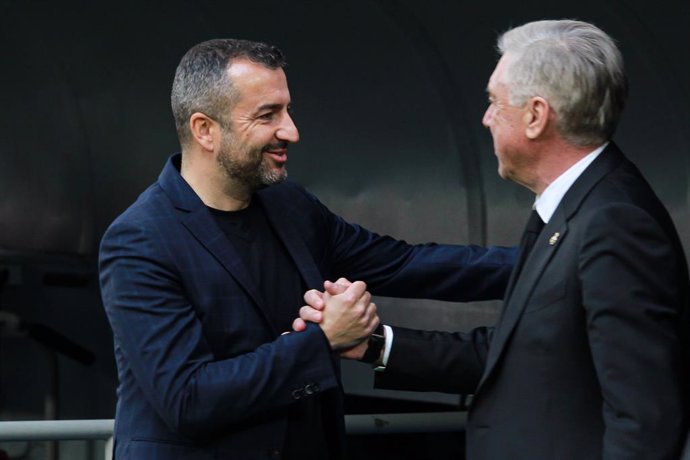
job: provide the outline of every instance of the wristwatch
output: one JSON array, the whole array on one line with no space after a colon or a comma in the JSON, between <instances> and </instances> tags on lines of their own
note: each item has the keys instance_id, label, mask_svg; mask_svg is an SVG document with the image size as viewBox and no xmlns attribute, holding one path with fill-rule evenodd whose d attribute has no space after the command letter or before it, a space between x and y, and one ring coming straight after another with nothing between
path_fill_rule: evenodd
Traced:
<instances>
[{"instance_id":1,"label":"wristwatch","mask_svg":"<svg viewBox=\"0 0 690 460\"><path fill-rule=\"evenodd\" d=\"M359 361L362 362L372 364L378 361L381 355L381 351L385 344L384 326L380 323L370 336L368 340L368 347L364 355Z\"/></svg>"}]
</instances>

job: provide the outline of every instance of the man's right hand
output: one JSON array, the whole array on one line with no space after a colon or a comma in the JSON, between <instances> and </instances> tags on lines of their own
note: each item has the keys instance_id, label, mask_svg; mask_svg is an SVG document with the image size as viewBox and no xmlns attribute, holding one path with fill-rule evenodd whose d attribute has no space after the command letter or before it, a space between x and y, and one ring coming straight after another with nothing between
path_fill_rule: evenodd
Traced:
<instances>
[{"instance_id":1,"label":"man's right hand","mask_svg":"<svg viewBox=\"0 0 690 460\"><path fill-rule=\"evenodd\" d=\"M339 278L335 283L328 280L324 281L324 292L320 291L316 289L312 289L306 292L303 297L306 305L302 307L299 312L300 316L293 321L292 327L295 332L301 332L305 330L306 326L306 322L320 323L323 318L322 311L325 305L322 299L325 291L332 295L337 295L343 293L352 283L345 278Z\"/></svg>"},{"instance_id":2,"label":"man's right hand","mask_svg":"<svg viewBox=\"0 0 690 460\"><path fill-rule=\"evenodd\" d=\"M326 291L320 296L314 291L309 291L305 296L305 301L314 303L315 308L303 307L300 312L301 318L318 323L326 336L333 350L340 351L347 350L359 345L368 338L379 323L379 319L376 313L376 306L371 300L371 296L366 290L366 284L360 280L346 286L345 283L325 283ZM363 349L360 354L366 349L366 344Z\"/></svg>"}]
</instances>

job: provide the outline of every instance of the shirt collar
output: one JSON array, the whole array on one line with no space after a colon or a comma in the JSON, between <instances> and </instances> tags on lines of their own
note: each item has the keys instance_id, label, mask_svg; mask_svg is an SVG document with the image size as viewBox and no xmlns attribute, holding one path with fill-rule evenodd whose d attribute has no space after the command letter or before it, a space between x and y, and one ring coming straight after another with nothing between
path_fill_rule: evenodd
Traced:
<instances>
[{"instance_id":1,"label":"shirt collar","mask_svg":"<svg viewBox=\"0 0 690 460\"><path fill-rule=\"evenodd\" d=\"M538 196L537 194L533 207L545 223L548 223L563 197L578 178L593 161L598 157L608 144L607 142L601 146L582 158L557 178Z\"/></svg>"}]
</instances>

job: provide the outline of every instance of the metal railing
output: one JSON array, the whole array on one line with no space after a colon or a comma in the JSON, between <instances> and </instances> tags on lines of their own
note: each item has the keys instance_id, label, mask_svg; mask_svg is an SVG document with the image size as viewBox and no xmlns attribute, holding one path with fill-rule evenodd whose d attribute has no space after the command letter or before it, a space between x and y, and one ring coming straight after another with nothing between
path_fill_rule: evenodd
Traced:
<instances>
[{"instance_id":1,"label":"metal railing","mask_svg":"<svg viewBox=\"0 0 690 460\"><path fill-rule=\"evenodd\" d=\"M112 437L114 425L114 419L99 419L97 420L64 420L42 421L10 421L0 422L0 441L53 441L76 440L107 440L105 451L105 458L110 460L112 449ZM467 412L436 412L430 413L371 414L361 415L345 415L347 433L351 435L370 434L417 433L462 431L465 427L467 420ZM680 460L690 460L690 436L689 436L683 453Z\"/></svg>"},{"instance_id":2,"label":"metal railing","mask_svg":"<svg viewBox=\"0 0 690 460\"><path fill-rule=\"evenodd\" d=\"M458 431L464 429L467 416L465 412L435 412L431 413L367 414L363 415L347 415L345 418L347 433L355 435L368 434L416 433ZM113 419L99 419L97 420L63 420L41 421L10 421L0 422L0 441L41 441L109 439L113 433L114 423Z\"/></svg>"},{"instance_id":3,"label":"metal railing","mask_svg":"<svg viewBox=\"0 0 690 460\"><path fill-rule=\"evenodd\" d=\"M110 460L112 456L112 438L114 426L114 419L93 419L91 420L56 420L34 421L8 421L0 422L0 442L36 441L107 440L105 447L105 459ZM383 414L345 415L346 432L351 435L373 434L418 433L459 431L465 428L467 412L435 412L433 413L407 413Z\"/></svg>"},{"instance_id":4,"label":"metal railing","mask_svg":"<svg viewBox=\"0 0 690 460\"><path fill-rule=\"evenodd\" d=\"M113 435L114 419L100 419L98 420L62 420L40 421L10 421L0 422L0 441L53 441L76 440L106 440Z\"/></svg>"}]
</instances>

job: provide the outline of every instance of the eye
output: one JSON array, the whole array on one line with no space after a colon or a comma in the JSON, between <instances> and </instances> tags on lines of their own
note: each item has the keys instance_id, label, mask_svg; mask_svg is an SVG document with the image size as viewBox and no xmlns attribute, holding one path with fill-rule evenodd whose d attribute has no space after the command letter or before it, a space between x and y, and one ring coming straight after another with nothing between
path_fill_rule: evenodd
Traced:
<instances>
[{"instance_id":1,"label":"eye","mask_svg":"<svg viewBox=\"0 0 690 460\"><path fill-rule=\"evenodd\" d=\"M274 116L274 112L267 112L259 114L257 118L264 120L272 120Z\"/></svg>"}]
</instances>

